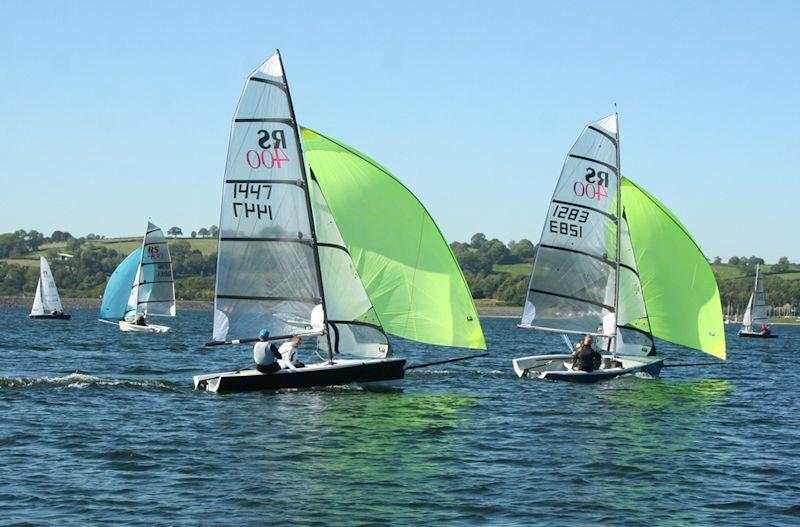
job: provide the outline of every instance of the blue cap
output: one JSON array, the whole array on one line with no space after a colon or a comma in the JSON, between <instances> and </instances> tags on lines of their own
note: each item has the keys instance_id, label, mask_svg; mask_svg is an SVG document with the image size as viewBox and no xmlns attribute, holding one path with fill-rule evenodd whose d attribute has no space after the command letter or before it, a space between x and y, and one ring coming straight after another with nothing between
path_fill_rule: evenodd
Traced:
<instances>
[{"instance_id":1,"label":"blue cap","mask_svg":"<svg viewBox=\"0 0 800 527\"><path fill-rule=\"evenodd\" d=\"M259 337L261 338L265 338L269 337L270 332L266 329L261 329L259 332Z\"/></svg>"}]
</instances>

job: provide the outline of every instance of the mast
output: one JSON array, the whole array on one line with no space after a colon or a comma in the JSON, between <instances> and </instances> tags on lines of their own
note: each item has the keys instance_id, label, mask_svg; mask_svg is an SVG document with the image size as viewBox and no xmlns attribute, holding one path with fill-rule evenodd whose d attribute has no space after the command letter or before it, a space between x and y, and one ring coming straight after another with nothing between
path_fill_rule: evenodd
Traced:
<instances>
[{"instance_id":1,"label":"mast","mask_svg":"<svg viewBox=\"0 0 800 527\"><path fill-rule=\"evenodd\" d=\"M312 250L314 258L316 273L320 291L320 296L323 312L323 328L326 338L328 346L328 362L333 364L333 350L328 327L328 315L321 270L317 239L316 229L310 197L309 185L304 156L299 130L299 125L296 119L288 81L283 63L281 54L278 48L277 53L285 83L289 109L292 122L295 139L299 152L304 191L309 224L312 240Z\"/></svg>"},{"instance_id":2,"label":"mast","mask_svg":"<svg viewBox=\"0 0 800 527\"><path fill-rule=\"evenodd\" d=\"M615 112L616 130L617 134L615 147L616 151L617 178L616 199L617 200L616 207L616 251L615 260L616 266L615 285L614 308L613 348L612 353L612 357L616 357L618 337L619 294L620 288L621 229L622 225L621 218L621 172L620 139L620 130L618 114L619 113Z\"/></svg>"},{"instance_id":3,"label":"mast","mask_svg":"<svg viewBox=\"0 0 800 527\"><path fill-rule=\"evenodd\" d=\"M139 256L139 260L134 280L134 284L132 285L132 289L135 290L136 294L134 301L134 315L138 315L139 311L139 289L142 278L141 275L141 271L145 248L145 246L147 239L147 235L149 224L149 218L148 221L148 225L145 230L145 234L143 237L141 247L141 251Z\"/></svg>"}]
</instances>

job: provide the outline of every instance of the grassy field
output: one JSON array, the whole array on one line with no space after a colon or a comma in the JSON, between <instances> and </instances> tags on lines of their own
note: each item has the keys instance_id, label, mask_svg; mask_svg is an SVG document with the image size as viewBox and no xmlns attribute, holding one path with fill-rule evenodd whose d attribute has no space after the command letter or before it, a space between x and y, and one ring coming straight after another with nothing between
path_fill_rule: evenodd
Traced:
<instances>
[{"instance_id":1,"label":"grassy field","mask_svg":"<svg viewBox=\"0 0 800 527\"><path fill-rule=\"evenodd\" d=\"M17 265L25 267L39 267L39 258L37 255L36 257L26 258L0 259L0 263L4 263L12 265Z\"/></svg>"},{"instance_id":2,"label":"grassy field","mask_svg":"<svg viewBox=\"0 0 800 527\"><path fill-rule=\"evenodd\" d=\"M529 275L532 268L532 264L528 263L520 263L518 264L497 264L493 265L493 271L497 273L505 273L513 275Z\"/></svg>"}]
</instances>

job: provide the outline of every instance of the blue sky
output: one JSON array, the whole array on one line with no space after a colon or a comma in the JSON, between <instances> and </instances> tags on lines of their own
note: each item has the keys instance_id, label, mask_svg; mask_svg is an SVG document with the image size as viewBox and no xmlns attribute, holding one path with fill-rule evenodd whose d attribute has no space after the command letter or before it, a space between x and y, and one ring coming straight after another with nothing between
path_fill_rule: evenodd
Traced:
<instances>
[{"instance_id":1,"label":"blue sky","mask_svg":"<svg viewBox=\"0 0 800 527\"><path fill-rule=\"evenodd\" d=\"M506 241L526 237L536 241L565 155L585 123L610 114L616 101L621 115L623 173L657 196L682 220L709 257L757 254L771 262L784 255L800 262L797 231L799 98L800 4L792 2L360 2L16 2L0 2L0 179L0 231L33 228L48 233L57 228L80 234L97 232L111 236L141 233L149 215L160 227L181 226L185 232L217 222L230 121L246 75L277 48L281 48L299 122L359 148L389 168L422 199L449 240L465 240L477 230Z\"/></svg>"}]
</instances>

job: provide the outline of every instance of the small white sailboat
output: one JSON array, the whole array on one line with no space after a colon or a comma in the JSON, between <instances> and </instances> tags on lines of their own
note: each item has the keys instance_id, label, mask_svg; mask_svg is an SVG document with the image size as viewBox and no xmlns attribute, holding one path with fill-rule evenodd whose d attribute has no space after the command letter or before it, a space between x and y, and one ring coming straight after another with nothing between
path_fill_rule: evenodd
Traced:
<instances>
[{"instance_id":1,"label":"small white sailboat","mask_svg":"<svg viewBox=\"0 0 800 527\"><path fill-rule=\"evenodd\" d=\"M520 327L564 334L593 335L602 347L603 356L598 369L583 371L573 367L572 344L568 354L535 355L512 360L517 375L575 382L591 382L639 372L657 376L664 364L664 358L656 355L654 337L706 352L719 358L725 359L725 340L719 292L710 266L697 245L679 221L656 199L620 174L618 120L615 114L588 125L570 151L556 186L537 250Z\"/></svg>"},{"instance_id":2,"label":"small white sailboat","mask_svg":"<svg viewBox=\"0 0 800 527\"><path fill-rule=\"evenodd\" d=\"M40 275L35 294L33 306L28 318L37 319L58 319L67 320L71 318L71 315L65 314L52 273L46 258L42 256L40 259Z\"/></svg>"},{"instance_id":3,"label":"small white sailboat","mask_svg":"<svg viewBox=\"0 0 800 527\"><path fill-rule=\"evenodd\" d=\"M117 325L121 331L143 333L164 333L171 329L167 326L148 323L146 318L154 316L175 317L176 307L172 266L167 240L160 228L149 222L141 245L124 259L113 273L105 289L100 312L100 320Z\"/></svg>"},{"instance_id":4,"label":"small white sailboat","mask_svg":"<svg viewBox=\"0 0 800 527\"><path fill-rule=\"evenodd\" d=\"M739 337L754 338L777 338L778 336L772 333L767 316L765 287L760 272L760 265L757 264L755 281L753 291L750 296L746 310L743 316L741 329L738 333Z\"/></svg>"},{"instance_id":5,"label":"small white sailboat","mask_svg":"<svg viewBox=\"0 0 800 527\"><path fill-rule=\"evenodd\" d=\"M287 339L295 335L314 337L319 362L295 369L266 373L248 369L194 376L194 388L215 392L246 391L392 381L404 378L407 360L394 356L388 333L412 340L444 346L485 349L484 337L466 281L444 237L418 199L388 171L368 157L338 141L298 126L280 55L278 51L248 77L233 121L222 195L212 340L208 345L253 343L262 328L270 331L270 340Z\"/></svg>"}]
</instances>

